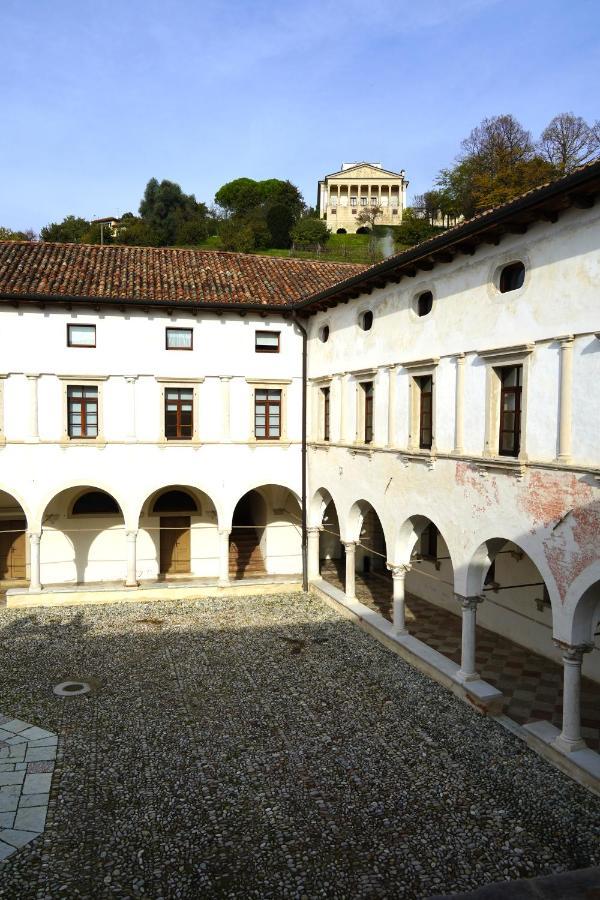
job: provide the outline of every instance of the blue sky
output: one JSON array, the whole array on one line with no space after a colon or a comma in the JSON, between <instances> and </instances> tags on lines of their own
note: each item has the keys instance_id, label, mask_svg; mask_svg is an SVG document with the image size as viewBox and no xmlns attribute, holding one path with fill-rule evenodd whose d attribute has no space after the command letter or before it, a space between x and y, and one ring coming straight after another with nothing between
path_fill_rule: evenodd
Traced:
<instances>
[{"instance_id":1,"label":"blue sky","mask_svg":"<svg viewBox=\"0 0 600 900\"><path fill-rule=\"evenodd\" d=\"M368 158L394 170L405 169L410 182L409 195L428 189L438 170L453 161L463 137L485 116L511 111L536 135L557 112L572 111L592 121L600 117L600 4L595 0L368 0L297 0L227 0L29 0L1 0L0 11L0 225L37 229L70 213L90 217L136 211L148 178L169 178L209 204L220 184L239 176L290 178L314 204L317 180L344 162Z\"/></svg>"}]
</instances>

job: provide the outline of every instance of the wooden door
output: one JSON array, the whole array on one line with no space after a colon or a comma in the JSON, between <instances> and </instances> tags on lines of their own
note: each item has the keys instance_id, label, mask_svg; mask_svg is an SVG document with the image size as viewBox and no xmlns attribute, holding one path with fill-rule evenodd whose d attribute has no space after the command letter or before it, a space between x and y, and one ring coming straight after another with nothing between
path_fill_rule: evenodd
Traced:
<instances>
[{"instance_id":1,"label":"wooden door","mask_svg":"<svg viewBox=\"0 0 600 900\"><path fill-rule=\"evenodd\" d=\"M190 525L191 521L189 516L161 516L160 521L160 574L182 574L189 573L191 568L191 554Z\"/></svg>"},{"instance_id":2,"label":"wooden door","mask_svg":"<svg viewBox=\"0 0 600 900\"><path fill-rule=\"evenodd\" d=\"M25 534L26 526L25 520L0 520L0 580L11 580L26 579L26 538Z\"/></svg>"}]
</instances>

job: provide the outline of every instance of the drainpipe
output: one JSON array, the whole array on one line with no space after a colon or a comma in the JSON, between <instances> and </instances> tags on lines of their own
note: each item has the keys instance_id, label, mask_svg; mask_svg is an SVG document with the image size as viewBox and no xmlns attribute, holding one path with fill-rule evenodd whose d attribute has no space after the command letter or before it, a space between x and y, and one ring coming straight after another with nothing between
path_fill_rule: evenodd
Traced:
<instances>
[{"instance_id":1,"label":"drainpipe","mask_svg":"<svg viewBox=\"0 0 600 900\"><path fill-rule=\"evenodd\" d=\"M295 311L292 319L302 335L302 423L301 456L302 475L301 480L301 517L302 539L302 587L304 592L308 592L308 575L307 552L308 539L307 530L306 502L307 486L306 482L307 444L307 330L299 321Z\"/></svg>"}]
</instances>

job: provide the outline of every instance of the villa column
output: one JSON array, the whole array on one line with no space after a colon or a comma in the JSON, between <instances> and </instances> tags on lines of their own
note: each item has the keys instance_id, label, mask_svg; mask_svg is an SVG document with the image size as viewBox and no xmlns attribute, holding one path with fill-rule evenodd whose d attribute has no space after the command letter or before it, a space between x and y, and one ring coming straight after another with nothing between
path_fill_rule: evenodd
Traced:
<instances>
[{"instance_id":1,"label":"villa column","mask_svg":"<svg viewBox=\"0 0 600 900\"><path fill-rule=\"evenodd\" d=\"M560 384L559 407L559 451L557 459L559 462L566 463L570 462L571 456L571 435L572 401L573 355L573 336L569 335L560 340Z\"/></svg>"},{"instance_id":2,"label":"villa column","mask_svg":"<svg viewBox=\"0 0 600 900\"><path fill-rule=\"evenodd\" d=\"M464 368L465 358L464 353L460 353L456 357L455 407L455 434L454 453L459 454L463 454L464 426Z\"/></svg>"},{"instance_id":3,"label":"villa column","mask_svg":"<svg viewBox=\"0 0 600 900\"><path fill-rule=\"evenodd\" d=\"M388 435L387 446L392 447L396 446L397 434L397 411L396 407L397 401L397 373L398 369L397 365L390 365L388 373Z\"/></svg>"},{"instance_id":4,"label":"villa column","mask_svg":"<svg viewBox=\"0 0 600 900\"><path fill-rule=\"evenodd\" d=\"M29 439L35 441L39 440L38 405L38 384L39 374L27 374L27 378L29 382L30 392L30 414Z\"/></svg>"},{"instance_id":5,"label":"villa column","mask_svg":"<svg viewBox=\"0 0 600 900\"><path fill-rule=\"evenodd\" d=\"M221 388L222 420L222 440L229 441L231 436L230 400L230 383L233 376L220 376Z\"/></svg>"},{"instance_id":6,"label":"villa column","mask_svg":"<svg viewBox=\"0 0 600 900\"><path fill-rule=\"evenodd\" d=\"M138 587L137 574L137 530L131 530L126 532L127 550L127 576L125 584L126 587Z\"/></svg>"},{"instance_id":7,"label":"villa column","mask_svg":"<svg viewBox=\"0 0 600 900\"><path fill-rule=\"evenodd\" d=\"M407 634L407 629L405 623L405 580L406 574L410 571L411 566L407 564L402 564L398 566L387 564L387 569L392 572L393 588L393 616L392 621L394 628L395 634Z\"/></svg>"},{"instance_id":8,"label":"villa column","mask_svg":"<svg viewBox=\"0 0 600 900\"><path fill-rule=\"evenodd\" d=\"M309 581L317 580L320 576L319 567L319 540L321 528L317 526L307 528L308 542L308 575Z\"/></svg>"},{"instance_id":9,"label":"villa column","mask_svg":"<svg viewBox=\"0 0 600 900\"><path fill-rule=\"evenodd\" d=\"M356 543L352 541L348 542L343 542L345 549L345 596L347 600L353 601L356 599L355 586L355 557Z\"/></svg>"},{"instance_id":10,"label":"villa column","mask_svg":"<svg viewBox=\"0 0 600 900\"><path fill-rule=\"evenodd\" d=\"M30 582L29 591L33 593L40 592L42 588L40 570L40 550L41 532L29 532L30 550Z\"/></svg>"},{"instance_id":11,"label":"villa column","mask_svg":"<svg viewBox=\"0 0 600 900\"><path fill-rule=\"evenodd\" d=\"M476 612L478 604L482 602L483 598L479 596L465 597L455 593L455 598L462 605L462 632L461 655L461 667L457 675L457 680L463 682L476 681L479 677L475 667L476 641Z\"/></svg>"},{"instance_id":12,"label":"villa column","mask_svg":"<svg viewBox=\"0 0 600 900\"><path fill-rule=\"evenodd\" d=\"M568 753L583 749L587 746L581 736L580 696L581 692L581 674L583 654L594 648L592 644L584 644L572 646L556 641L557 646L561 649L563 660L563 708L562 731L554 742L554 746L563 752Z\"/></svg>"},{"instance_id":13,"label":"villa column","mask_svg":"<svg viewBox=\"0 0 600 900\"><path fill-rule=\"evenodd\" d=\"M219 574L218 585L221 587L226 587L230 585L229 570L229 538L231 533L231 529L219 529Z\"/></svg>"}]
</instances>

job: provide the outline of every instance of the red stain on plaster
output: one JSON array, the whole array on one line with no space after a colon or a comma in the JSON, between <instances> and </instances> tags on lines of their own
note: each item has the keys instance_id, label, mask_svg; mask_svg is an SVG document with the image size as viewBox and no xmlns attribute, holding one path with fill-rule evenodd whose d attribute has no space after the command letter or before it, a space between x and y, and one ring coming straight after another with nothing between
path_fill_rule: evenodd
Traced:
<instances>
[{"instance_id":1,"label":"red stain on plaster","mask_svg":"<svg viewBox=\"0 0 600 900\"><path fill-rule=\"evenodd\" d=\"M594 500L594 490L590 485L580 481L572 474L536 471L531 473L518 501L521 508L534 523L533 534L539 527L547 532L542 541L549 566L563 600L570 583L598 557L600 550L600 500Z\"/></svg>"},{"instance_id":2,"label":"red stain on plaster","mask_svg":"<svg viewBox=\"0 0 600 900\"><path fill-rule=\"evenodd\" d=\"M457 462L455 469L455 478L456 484L464 488L465 498L471 500L474 512L484 512L490 505L499 503L496 477L484 472L484 474L474 466L467 463Z\"/></svg>"}]
</instances>

